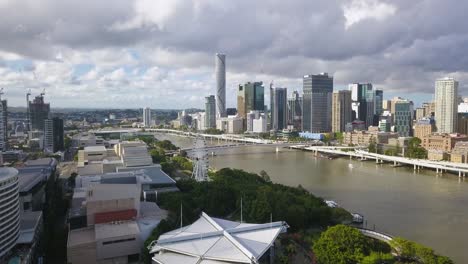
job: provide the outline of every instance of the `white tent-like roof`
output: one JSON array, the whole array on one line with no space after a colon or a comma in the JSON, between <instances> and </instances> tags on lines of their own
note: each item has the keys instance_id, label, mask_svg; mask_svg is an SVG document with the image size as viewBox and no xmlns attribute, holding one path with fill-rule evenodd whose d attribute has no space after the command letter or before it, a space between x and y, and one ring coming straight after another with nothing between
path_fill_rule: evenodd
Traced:
<instances>
[{"instance_id":1,"label":"white tent-like roof","mask_svg":"<svg viewBox=\"0 0 468 264\"><path fill-rule=\"evenodd\" d=\"M180 228L161 235L159 239L150 249L150 253L153 254L153 263L160 264L180 263L189 264L215 264L238 263L258 263L258 261L273 244L279 234L287 231L288 225L284 222L275 222L263 224L251 224L235 222L211 217L204 213L202 213L201 217L191 225Z\"/></svg>"}]
</instances>

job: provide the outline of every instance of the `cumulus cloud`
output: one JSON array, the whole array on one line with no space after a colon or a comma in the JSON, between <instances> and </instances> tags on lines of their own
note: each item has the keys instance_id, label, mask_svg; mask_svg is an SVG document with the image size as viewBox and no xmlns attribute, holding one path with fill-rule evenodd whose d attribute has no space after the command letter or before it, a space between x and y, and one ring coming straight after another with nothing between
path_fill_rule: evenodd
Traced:
<instances>
[{"instance_id":1,"label":"cumulus cloud","mask_svg":"<svg viewBox=\"0 0 468 264\"><path fill-rule=\"evenodd\" d=\"M227 53L227 84L228 105L235 106L235 91L238 84L247 81L274 81L276 85L301 90L302 75L327 71L335 76L335 87L345 87L349 82L368 81L390 93L433 93L434 79L448 74L460 80L460 93L465 93L468 80L468 30L464 22L468 3L454 0L391 0L292 0L238 1L220 0L128 0L96 1L92 0L72 1L44 0L40 2L32 0L0 0L0 33L2 37L0 44L0 83L12 105L23 105L25 91L30 88L38 94L44 87L53 106L126 107L182 108L203 106L203 97L214 93L214 52Z\"/></svg>"}]
</instances>

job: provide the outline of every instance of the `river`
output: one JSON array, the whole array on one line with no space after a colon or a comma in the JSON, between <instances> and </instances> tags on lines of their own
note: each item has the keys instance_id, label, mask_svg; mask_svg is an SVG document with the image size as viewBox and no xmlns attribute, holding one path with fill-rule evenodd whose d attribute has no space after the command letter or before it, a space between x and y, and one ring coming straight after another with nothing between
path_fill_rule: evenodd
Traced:
<instances>
[{"instance_id":1,"label":"river","mask_svg":"<svg viewBox=\"0 0 468 264\"><path fill-rule=\"evenodd\" d=\"M431 247L438 253L449 256L457 263L466 263L468 259L468 251L464 249L468 243L468 180L460 179L456 175L448 174L436 176L435 171L425 170L414 172L413 168L405 167L394 168L388 164L376 164L372 161L361 161L342 158L332 160L314 157L312 153L294 150L281 149L277 154L274 147L268 146L249 146L217 151L215 156L210 158L210 166L218 169L226 167L241 169L251 172L259 172L264 169L269 175L272 181L291 186L296 186L300 185L314 194L324 198L333 200L349 211L363 214L367 220L367 227L371 228L397 236L401 236ZM159 138L167 138L182 147L191 147L192 139L175 136L158 135Z\"/></svg>"}]
</instances>

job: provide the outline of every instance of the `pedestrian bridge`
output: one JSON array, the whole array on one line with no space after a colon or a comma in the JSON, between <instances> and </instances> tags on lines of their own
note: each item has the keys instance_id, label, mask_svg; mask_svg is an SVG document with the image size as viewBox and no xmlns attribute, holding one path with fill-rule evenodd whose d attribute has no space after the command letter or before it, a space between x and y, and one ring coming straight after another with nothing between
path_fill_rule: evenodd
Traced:
<instances>
[{"instance_id":1,"label":"pedestrian bridge","mask_svg":"<svg viewBox=\"0 0 468 264\"><path fill-rule=\"evenodd\" d=\"M374 230L366 229L362 228L358 228L358 229L364 236L369 237L374 239L379 240L383 242L388 243L393 240L393 237L390 235L380 232L378 232Z\"/></svg>"}]
</instances>

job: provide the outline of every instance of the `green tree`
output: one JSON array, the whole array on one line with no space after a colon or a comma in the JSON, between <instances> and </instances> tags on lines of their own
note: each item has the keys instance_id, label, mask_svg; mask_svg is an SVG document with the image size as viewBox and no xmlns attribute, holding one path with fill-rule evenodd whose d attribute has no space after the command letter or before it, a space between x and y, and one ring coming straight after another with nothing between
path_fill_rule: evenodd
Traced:
<instances>
[{"instance_id":1,"label":"green tree","mask_svg":"<svg viewBox=\"0 0 468 264\"><path fill-rule=\"evenodd\" d=\"M390 264L395 263L395 259L390 253L372 252L371 253L369 256L364 257L362 261L361 260L361 264Z\"/></svg>"},{"instance_id":2,"label":"green tree","mask_svg":"<svg viewBox=\"0 0 468 264\"><path fill-rule=\"evenodd\" d=\"M261 178L267 182L271 182L270 176L268 174L265 170L261 170L260 173L259 172Z\"/></svg>"},{"instance_id":3,"label":"green tree","mask_svg":"<svg viewBox=\"0 0 468 264\"><path fill-rule=\"evenodd\" d=\"M371 141L368 147L368 151L372 153L376 153L377 151L376 143L375 143L373 139L371 139Z\"/></svg>"},{"instance_id":4,"label":"green tree","mask_svg":"<svg viewBox=\"0 0 468 264\"><path fill-rule=\"evenodd\" d=\"M414 137L409 140L408 145L407 153L407 157L419 159L425 159L427 156L427 151L423 148L420 146L421 142L420 138Z\"/></svg>"},{"instance_id":5,"label":"green tree","mask_svg":"<svg viewBox=\"0 0 468 264\"><path fill-rule=\"evenodd\" d=\"M366 238L360 231L355 228L343 225L337 225L327 229L325 232L323 232L317 242L313 246L313 250L317 258L318 263L325 264L351 264L360 263L369 252L369 246Z\"/></svg>"},{"instance_id":6,"label":"green tree","mask_svg":"<svg viewBox=\"0 0 468 264\"><path fill-rule=\"evenodd\" d=\"M152 158L153 163L161 163L166 161L166 158L163 150L153 149L150 151L150 155Z\"/></svg>"}]
</instances>

